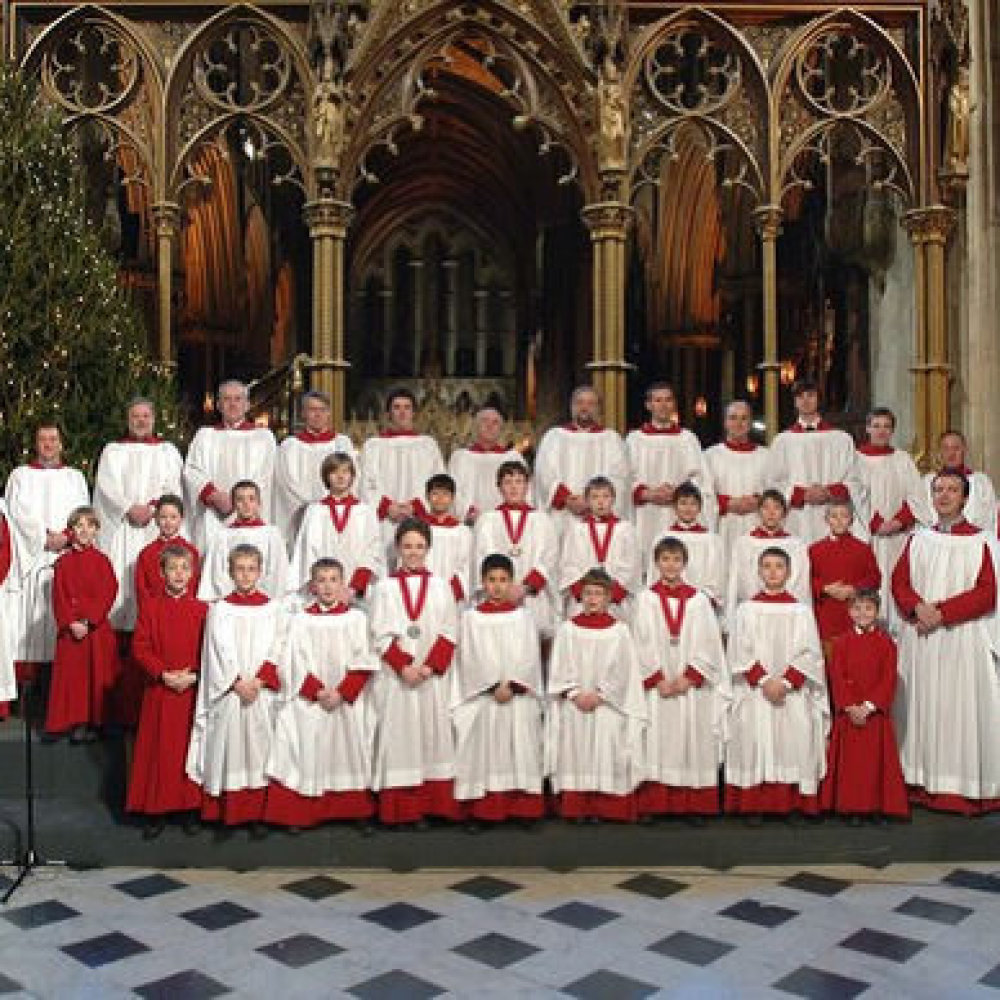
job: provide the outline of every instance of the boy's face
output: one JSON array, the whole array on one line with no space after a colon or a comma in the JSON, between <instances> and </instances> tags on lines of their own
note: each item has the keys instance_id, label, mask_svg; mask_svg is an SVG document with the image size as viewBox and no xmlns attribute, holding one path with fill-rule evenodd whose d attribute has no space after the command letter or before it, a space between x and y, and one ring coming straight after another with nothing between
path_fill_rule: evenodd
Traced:
<instances>
[{"instance_id":1,"label":"boy's face","mask_svg":"<svg viewBox=\"0 0 1000 1000\"><path fill-rule=\"evenodd\" d=\"M742 440L748 437L751 429L752 417L749 407L744 404L734 403L727 408L725 418L725 427L727 435L731 438L738 440Z\"/></svg>"},{"instance_id":2,"label":"boy's face","mask_svg":"<svg viewBox=\"0 0 1000 1000\"><path fill-rule=\"evenodd\" d=\"M260 560L252 556L238 556L233 562L231 574L236 591L245 594L252 593L256 588L261 575L261 567Z\"/></svg>"},{"instance_id":3,"label":"boy's face","mask_svg":"<svg viewBox=\"0 0 1000 1000\"><path fill-rule=\"evenodd\" d=\"M656 424L663 425L670 423L676 414L676 401L673 391L665 388L654 390L646 399L646 408L651 418Z\"/></svg>"},{"instance_id":4,"label":"boy's face","mask_svg":"<svg viewBox=\"0 0 1000 1000\"><path fill-rule=\"evenodd\" d=\"M327 479L327 486L330 493L336 496L342 496L347 494L353 485L354 475L352 468L346 464L335 466L328 474Z\"/></svg>"},{"instance_id":5,"label":"boy's face","mask_svg":"<svg viewBox=\"0 0 1000 1000\"><path fill-rule=\"evenodd\" d=\"M591 488L587 491L586 496L591 513L596 517L602 517L610 515L613 511L614 507L614 492L605 486Z\"/></svg>"},{"instance_id":6,"label":"boy's face","mask_svg":"<svg viewBox=\"0 0 1000 1000\"><path fill-rule=\"evenodd\" d=\"M342 580L342 573L333 567L317 569L312 576L310 588L320 604L329 607L339 602Z\"/></svg>"},{"instance_id":7,"label":"boy's face","mask_svg":"<svg viewBox=\"0 0 1000 1000\"><path fill-rule=\"evenodd\" d=\"M238 519L243 521L258 519L260 511L260 499L256 490L249 487L244 487L237 490L233 498L233 505Z\"/></svg>"},{"instance_id":8,"label":"boy's face","mask_svg":"<svg viewBox=\"0 0 1000 1000\"><path fill-rule=\"evenodd\" d=\"M176 557L167 559L162 571L168 592L175 595L185 593L192 576L192 568L190 559Z\"/></svg>"},{"instance_id":9,"label":"boy's face","mask_svg":"<svg viewBox=\"0 0 1000 1000\"><path fill-rule=\"evenodd\" d=\"M785 513L784 508L775 500L768 498L762 502L760 509L760 517L763 526L769 530L773 531L782 528L784 523Z\"/></svg>"},{"instance_id":10,"label":"boy's face","mask_svg":"<svg viewBox=\"0 0 1000 1000\"><path fill-rule=\"evenodd\" d=\"M77 544L84 546L88 546L93 544L98 534L98 529L97 525L93 519L89 517L81 517L73 526L72 530Z\"/></svg>"},{"instance_id":11,"label":"boy's face","mask_svg":"<svg viewBox=\"0 0 1000 1000\"><path fill-rule=\"evenodd\" d=\"M156 523L162 536L168 538L176 536L180 532L182 521L182 516L180 510L176 507L170 504L164 504L157 511L155 517Z\"/></svg>"},{"instance_id":12,"label":"boy's face","mask_svg":"<svg viewBox=\"0 0 1000 1000\"><path fill-rule=\"evenodd\" d=\"M429 547L423 535L415 531L408 531L400 540L398 547L400 559L403 567L408 570L415 570L424 568Z\"/></svg>"},{"instance_id":13,"label":"boy's face","mask_svg":"<svg viewBox=\"0 0 1000 1000\"><path fill-rule=\"evenodd\" d=\"M869 627L876 621L878 614L878 605L873 601L866 598L859 598L852 601L848 609L849 616L854 624L860 628L864 629Z\"/></svg>"},{"instance_id":14,"label":"boy's face","mask_svg":"<svg viewBox=\"0 0 1000 1000\"><path fill-rule=\"evenodd\" d=\"M778 556L770 555L762 558L759 565L759 574L766 590L773 592L784 590L789 574L788 566L785 560Z\"/></svg>"},{"instance_id":15,"label":"boy's face","mask_svg":"<svg viewBox=\"0 0 1000 1000\"><path fill-rule=\"evenodd\" d=\"M501 481L499 488L503 502L510 504L522 504L526 502L528 487L528 478L522 474L507 474Z\"/></svg>"},{"instance_id":16,"label":"boy's face","mask_svg":"<svg viewBox=\"0 0 1000 1000\"><path fill-rule=\"evenodd\" d=\"M838 537L846 534L850 528L852 517L850 510L842 506L833 506L826 512L825 519L832 535Z\"/></svg>"},{"instance_id":17,"label":"boy's face","mask_svg":"<svg viewBox=\"0 0 1000 1000\"><path fill-rule=\"evenodd\" d=\"M932 487L932 499L933 507L940 517L949 519L958 517L965 505L966 501L961 481L950 475L941 475L934 479Z\"/></svg>"},{"instance_id":18,"label":"boy's face","mask_svg":"<svg viewBox=\"0 0 1000 1000\"><path fill-rule=\"evenodd\" d=\"M799 416L808 419L815 417L818 412L819 402L818 393L814 390L806 390L797 394L794 398L794 405Z\"/></svg>"},{"instance_id":19,"label":"boy's face","mask_svg":"<svg viewBox=\"0 0 1000 1000\"><path fill-rule=\"evenodd\" d=\"M483 577L483 588L488 600L499 603L508 601L512 580L511 576L504 568L491 568Z\"/></svg>"},{"instance_id":20,"label":"boy's face","mask_svg":"<svg viewBox=\"0 0 1000 1000\"><path fill-rule=\"evenodd\" d=\"M884 415L878 415L869 419L866 426L867 435L871 444L882 447L888 446L891 442L894 431L893 419Z\"/></svg>"},{"instance_id":21,"label":"boy's face","mask_svg":"<svg viewBox=\"0 0 1000 1000\"><path fill-rule=\"evenodd\" d=\"M389 413L392 426L399 430L413 430L415 415L413 403L407 397L397 397L391 401Z\"/></svg>"},{"instance_id":22,"label":"boy's face","mask_svg":"<svg viewBox=\"0 0 1000 1000\"><path fill-rule=\"evenodd\" d=\"M684 555L680 552L666 550L660 553L656 560L656 564L662 581L672 583L676 583L682 577L686 563Z\"/></svg>"},{"instance_id":23,"label":"boy's face","mask_svg":"<svg viewBox=\"0 0 1000 1000\"><path fill-rule=\"evenodd\" d=\"M454 497L453 493L448 489L441 487L437 487L427 492L427 498L430 511L436 515L443 515L448 513L451 509L453 503Z\"/></svg>"},{"instance_id":24,"label":"boy's face","mask_svg":"<svg viewBox=\"0 0 1000 1000\"><path fill-rule=\"evenodd\" d=\"M587 584L582 588L581 601L584 613L591 614L606 613L609 606L610 596L608 589L602 585L594 584Z\"/></svg>"},{"instance_id":25,"label":"boy's face","mask_svg":"<svg viewBox=\"0 0 1000 1000\"><path fill-rule=\"evenodd\" d=\"M676 514L679 521L686 524L692 524L698 521L701 511L701 504L696 498L689 496L682 496L676 499L675 506Z\"/></svg>"}]
</instances>

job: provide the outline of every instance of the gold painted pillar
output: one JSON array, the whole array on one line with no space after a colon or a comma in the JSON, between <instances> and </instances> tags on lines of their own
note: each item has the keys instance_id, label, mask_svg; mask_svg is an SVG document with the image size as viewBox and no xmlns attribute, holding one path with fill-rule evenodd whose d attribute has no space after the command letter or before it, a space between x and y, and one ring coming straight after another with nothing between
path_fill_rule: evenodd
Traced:
<instances>
[{"instance_id":1,"label":"gold painted pillar","mask_svg":"<svg viewBox=\"0 0 1000 1000\"><path fill-rule=\"evenodd\" d=\"M174 365L172 331L172 285L174 248L180 225L180 209L178 204L171 202L159 202L151 207L156 236L157 281L157 319L158 359L161 364L170 367Z\"/></svg>"},{"instance_id":2,"label":"gold painted pillar","mask_svg":"<svg viewBox=\"0 0 1000 1000\"><path fill-rule=\"evenodd\" d=\"M581 214L589 230L592 244L592 320L593 338L592 359L586 366L603 400L604 421L609 426L624 432L626 420L626 374L631 366L625 360L625 325L626 237L631 208L620 202L603 202L585 206Z\"/></svg>"},{"instance_id":3,"label":"gold painted pillar","mask_svg":"<svg viewBox=\"0 0 1000 1000\"><path fill-rule=\"evenodd\" d=\"M764 418L766 439L769 443L779 431L780 405L779 397L780 371L777 301L777 268L776 245L781 232L782 210L779 206L770 205L758 208L754 213L755 221L762 247L763 332L763 361L758 365L763 377Z\"/></svg>"},{"instance_id":4,"label":"gold painted pillar","mask_svg":"<svg viewBox=\"0 0 1000 1000\"><path fill-rule=\"evenodd\" d=\"M327 393L331 397L333 422L338 426L343 423L346 411L345 388L346 372L350 365L344 356L345 326L345 245L347 230L354 210L350 204L326 196L305 204L304 214L312 242L313 256L312 290L313 298L312 327L312 387Z\"/></svg>"},{"instance_id":5,"label":"gold painted pillar","mask_svg":"<svg viewBox=\"0 0 1000 1000\"><path fill-rule=\"evenodd\" d=\"M945 258L948 240L955 226L955 212L942 204L909 211L902 220L910 237L914 252L915 323L914 338L914 414L916 459L921 468L929 468L933 461L939 437L950 427L950 394L951 366L949 362L946 299L946 281Z\"/></svg>"}]
</instances>

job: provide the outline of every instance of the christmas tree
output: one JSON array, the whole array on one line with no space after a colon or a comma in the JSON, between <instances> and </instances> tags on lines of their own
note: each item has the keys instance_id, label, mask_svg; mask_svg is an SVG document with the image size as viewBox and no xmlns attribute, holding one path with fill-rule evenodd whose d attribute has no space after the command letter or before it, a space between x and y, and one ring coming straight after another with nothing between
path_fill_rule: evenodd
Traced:
<instances>
[{"instance_id":1,"label":"christmas tree","mask_svg":"<svg viewBox=\"0 0 1000 1000\"><path fill-rule=\"evenodd\" d=\"M103 443L123 436L127 401L137 396L149 397L156 406L159 433L174 440L180 431L174 386L169 371L151 357L144 322L119 285L116 263L104 247L100 229L86 216L83 170L77 147L64 133L58 114L41 99L35 84L9 66L0 64L0 391L0 477L33 455L34 429L42 419L54 419L64 431L65 460L92 476Z\"/></svg>"}]
</instances>

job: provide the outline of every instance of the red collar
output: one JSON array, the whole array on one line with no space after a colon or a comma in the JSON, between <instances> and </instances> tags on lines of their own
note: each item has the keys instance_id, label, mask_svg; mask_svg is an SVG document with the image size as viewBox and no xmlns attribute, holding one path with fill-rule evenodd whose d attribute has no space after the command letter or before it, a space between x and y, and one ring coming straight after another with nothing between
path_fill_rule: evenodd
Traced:
<instances>
[{"instance_id":1,"label":"red collar","mask_svg":"<svg viewBox=\"0 0 1000 1000\"><path fill-rule=\"evenodd\" d=\"M516 610L517 606L513 603L507 601L495 602L487 600L476 606L476 610L483 613L502 613Z\"/></svg>"},{"instance_id":2,"label":"red collar","mask_svg":"<svg viewBox=\"0 0 1000 1000\"><path fill-rule=\"evenodd\" d=\"M597 613L593 614L581 613L571 619L573 623L581 627L593 629L603 629L611 627L617 623L617 619L607 613Z\"/></svg>"},{"instance_id":3,"label":"red collar","mask_svg":"<svg viewBox=\"0 0 1000 1000\"><path fill-rule=\"evenodd\" d=\"M146 438L139 438L128 435L120 439L120 443L155 445L162 443L162 439L154 435Z\"/></svg>"},{"instance_id":4,"label":"red collar","mask_svg":"<svg viewBox=\"0 0 1000 1000\"><path fill-rule=\"evenodd\" d=\"M604 432L604 426L596 423L587 427L582 427L574 423L568 423L563 425L563 429L576 433L587 433L594 434Z\"/></svg>"},{"instance_id":5,"label":"red collar","mask_svg":"<svg viewBox=\"0 0 1000 1000\"><path fill-rule=\"evenodd\" d=\"M858 453L872 457L881 457L890 455L894 453L895 449L892 445L880 446L865 442L857 447Z\"/></svg>"},{"instance_id":6,"label":"red collar","mask_svg":"<svg viewBox=\"0 0 1000 1000\"><path fill-rule=\"evenodd\" d=\"M751 531L750 536L761 539L782 539L790 537L789 533L782 529L772 532L761 526L758 526Z\"/></svg>"},{"instance_id":7,"label":"red collar","mask_svg":"<svg viewBox=\"0 0 1000 1000\"><path fill-rule=\"evenodd\" d=\"M973 469L965 465L958 467L943 467L938 470L938 473L959 473L969 479L974 473Z\"/></svg>"},{"instance_id":8,"label":"red collar","mask_svg":"<svg viewBox=\"0 0 1000 1000\"><path fill-rule=\"evenodd\" d=\"M939 524L934 525L934 530L943 534L949 534L963 536L968 536L978 534L980 529L969 522L964 517L953 523L950 529L946 529Z\"/></svg>"},{"instance_id":9,"label":"red collar","mask_svg":"<svg viewBox=\"0 0 1000 1000\"><path fill-rule=\"evenodd\" d=\"M691 598L697 592L695 588L686 583L682 582L676 585L668 585L661 580L650 587L653 591L665 597L671 597L686 600Z\"/></svg>"},{"instance_id":10,"label":"red collar","mask_svg":"<svg viewBox=\"0 0 1000 1000\"><path fill-rule=\"evenodd\" d=\"M230 524L230 528L253 528L266 526L264 521L258 517L253 519L245 520L235 520Z\"/></svg>"},{"instance_id":11,"label":"red collar","mask_svg":"<svg viewBox=\"0 0 1000 1000\"><path fill-rule=\"evenodd\" d=\"M329 494L322 498L321 502L327 506L332 508L338 506L346 506L351 507L361 502L352 494L348 494L343 497L334 497Z\"/></svg>"},{"instance_id":12,"label":"red collar","mask_svg":"<svg viewBox=\"0 0 1000 1000\"><path fill-rule=\"evenodd\" d=\"M834 429L832 425L821 418L810 428L816 432L829 431ZM801 421L797 419L788 430L794 433L806 433L810 429L803 425Z\"/></svg>"},{"instance_id":13,"label":"red collar","mask_svg":"<svg viewBox=\"0 0 1000 1000\"><path fill-rule=\"evenodd\" d=\"M329 608L322 608L317 601L305 608L306 613L313 615L338 615L346 613L349 609L347 604L340 602Z\"/></svg>"},{"instance_id":14,"label":"red collar","mask_svg":"<svg viewBox=\"0 0 1000 1000\"><path fill-rule=\"evenodd\" d=\"M854 540L854 537L849 530L840 536L831 534L833 533L827 535L825 540L833 544L843 544L850 540Z\"/></svg>"},{"instance_id":15,"label":"red collar","mask_svg":"<svg viewBox=\"0 0 1000 1000\"><path fill-rule=\"evenodd\" d=\"M645 434L652 435L679 435L682 430L680 423L672 423L665 426L659 426L647 421L640 426L640 431Z\"/></svg>"},{"instance_id":16,"label":"red collar","mask_svg":"<svg viewBox=\"0 0 1000 1000\"><path fill-rule=\"evenodd\" d=\"M533 511L535 508L526 503L514 504L504 502L497 505L497 510L520 511Z\"/></svg>"},{"instance_id":17,"label":"red collar","mask_svg":"<svg viewBox=\"0 0 1000 1000\"><path fill-rule=\"evenodd\" d=\"M188 544L181 534L179 533L173 536L166 537L161 534L155 539L155 543L164 547L171 545L184 545Z\"/></svg>"},{"instance_id":18,"label":"red collar","mask_svg":"<svg viewBox=\"0 0 1000 1000\"><path fill-rule=\"evenodd\" d=\"M269 603L269 599L267 595L259 591L255 591L250 594L241 594L235 591L224 598L225 602L237 606L251 607L260 606Z\"/></svg>"},{"instance_id":19,"label":"red collar","mask_svg":"<svg viewBox=\"0 0 1000 1000\"><path fill-rule=\"evenodd\" d=\"M777 594L770 594L764 591L760 591L752 597L755 602L774 604L792 604L797 603L796 598L785 590Z\"/></svg>"},{"instance_id":20,"label":"red collar","mask_svg":"<svg viewBox=\"0 0 1000 1000\"><path fill-rule=\"evenodd\" d=\"M251 421L245 420L231 427L221 422L215 425L215 429L221 431L231 430L238 431L256 430L256 425Z\"/></svg>"},{"instance_id":21,"label":"red collar","mask_svg":"<svg viewBox=\"0 0 1000 1000\"><path fill-rule=\"evenodd\" d=\"M500 444L490 445L488 446L475 442L467 448L471 452L479 454L504 454L509 450L507 446Z\"/></svg>"},{"instance_id":22,"label":"red collar","mask_svg":"<svg viewBox=\"0 0 1000 1000\"><path fill-rule=\"evenodd\" d=\"M619 519L613 512L612 514L601 516L600 517L590 514L585 519L585 523L598 524L615 524L619 523Z\"/></svg>"},{"instance_id":23,"label":"red collar","mask_svg":"<svg viewBox=\"0 0 1000 1000\"><path fill-rule=\"evenodd\" d=\"M400 568L392 572L392 576L397 578L418 577L430 575L430 570L425 567L414 570L408 570Z\"/></svg>"},{"instance_id":24,"label":"red collar","mask_svg":"<svg viewBox=\"0 0 1000 1000\"><path fill-rule=\"evenodd\" d=\"M69 551L76 554L83 554L88 552L95 551L95 543L92 542L86 545L84 545L74 540L70 546Z\"/></svg>"},{"instance_id":25,"label":"red collar","mask_svg":"<svg viewBox=\"0 0 1000 1000\"><path fill-rule=\"evenodd\" d=\"M745 441L736 441L728 439L723 442L725 447L731 451L743 453L749 453L755 451L758 447L757 443L748 439Z\"/></svg>"},{"instance_id":26,"label":"red collar","mask_svg":"<svg viewBox=\"0 0 1000 1000\"><path fill-rule=\"evenodd\" d=\"M34 469L48 471L61 469L65 467L61 461L54 465L44 465L36 459L30 462L29 466Z\"/></svg>"},{"instance_id":27,"label":"red collar","mask_svg":"<svg viewBox=\"0 0 1000 1000\"><path fill-rule=\"evenodd\" d=\"M707 529L704 525L697 523L690 525L684 525L679 522L674 522L670 529L670 530L674 531L692 533L706 533Z\"/></svg>"},{"instance_id":28,"label":"red collar","mask_svg":"<svg viewBox=\"0 0 1000 1000\"><path fill-rule=\"evenodd\" d=\"M451 514L435 515L428 511L421 515L421 519L427 524L431 526L446 527L454 527L460 524L460 521Z\"/></svg>"},{"instance_id":29,"label":"red collar","mask_svg":"<svg viewBox=\"0 0 1000 1000\"><path fill-rule=\"evenodd\" d=\"M335 440L337 435L335 430L330 430L325 432L315 433L303 428L295 434L295 438L300 441L308 444L327 443Z\"/></svg>"},{"instance_id":30,"label":"red collar","mask_svg":"<svg viewBox=\"0 0 1000 1000\"><path fill-rule=\"evenodd\" d=\"M380 432L379 436L383 438L388 438L415 437L419 435L416 430L402 430L394 428L385 428Z\"/></svg>"}]
</instances>

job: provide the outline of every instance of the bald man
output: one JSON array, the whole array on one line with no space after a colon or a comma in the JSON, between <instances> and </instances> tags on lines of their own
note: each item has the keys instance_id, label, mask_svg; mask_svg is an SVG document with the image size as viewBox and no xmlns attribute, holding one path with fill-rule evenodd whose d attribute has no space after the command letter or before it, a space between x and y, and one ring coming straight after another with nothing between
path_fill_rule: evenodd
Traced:
<instances>
[{"instance_id":1,"label":"bald man","mask_svg":"<svg viewBox=\"0 0 1000 1000\"><path fill-rule=\"evenodd\" d=\"M449 473L456 482L455 513L471 527L482 513L495 509L502 500L496 482L498 468L506 462L521 460L521 454L504 439L505 421L499 410L491 406L484 406L475 413L475 439L469 447L457 448L449 459Z\"/></svg>"}]
</instances>

